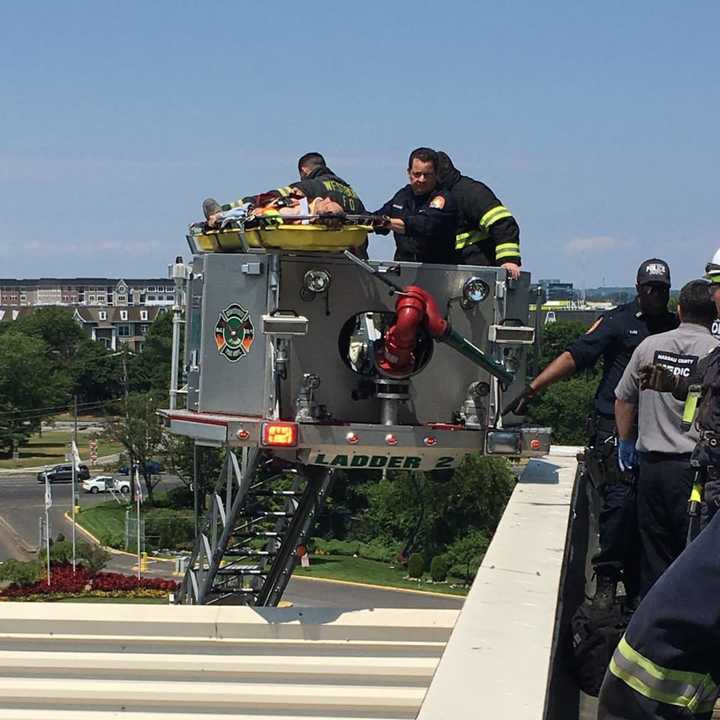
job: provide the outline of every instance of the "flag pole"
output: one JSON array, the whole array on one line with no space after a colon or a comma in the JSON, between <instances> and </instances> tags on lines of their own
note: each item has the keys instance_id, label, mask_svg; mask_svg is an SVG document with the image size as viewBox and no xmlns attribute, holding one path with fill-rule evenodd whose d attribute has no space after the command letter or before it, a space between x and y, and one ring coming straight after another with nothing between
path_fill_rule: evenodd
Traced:
<instances>
[{"instance_id":1,"label":"flag pole","mask_svg":"<svg viewBox=\"0 0 720 720\"><path fill-rule=\"evenodd\" d=\"M51 583L50 546L50 534L49 511L52 504L52 498L48 475L46 471L45 476L45 539L47 563L47 578L48 586L49 588Z\"/></svg>"},{"instance_id":2,"label":"flag pole","mask_svg":"<svg viewBox=\"0 0 720 720\"><path fill-rule=\"evenodd\" d=\"M141 519L140 511L142 493L140 485L139 474L139 468L136 468L135 475L135 490L136 498L137 520L137 578L141 579L141 531L140 527Z\"/></svg>"},{"instance_id":3,"label":"flag pole","mask_svg":"<svg viewBox=\"0 0 720 720\"><path fill-rule=\"evenodd\" d=\"M71 501L72 509L71 513L72 527L72 563L73 575L76 571L76 523L75 514L76 482L77 472L79 468L79 452L75 440L73 440L71 449L72 461L72 494Z\"/></svg>"}]
</instances>

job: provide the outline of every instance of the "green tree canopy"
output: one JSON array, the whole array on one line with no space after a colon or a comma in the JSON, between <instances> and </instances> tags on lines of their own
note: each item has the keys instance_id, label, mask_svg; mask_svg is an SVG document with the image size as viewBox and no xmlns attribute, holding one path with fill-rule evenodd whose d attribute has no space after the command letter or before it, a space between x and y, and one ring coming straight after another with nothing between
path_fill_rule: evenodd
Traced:
<instances>
[{"instance_id":1,"label":"green tree canopy","mask_svg":"<svg viewBox=\"0 0 720 720\"><path fill-rule=\"evenodd\" d=\"M9 454L15 445L23 444L31 434L39 428L42 420L52 415L58 406L67 402L70 388L67 377L50 359L47 344L41 339L18 332L14 329L0 335L0 453Z\"/></svg>"}]
</instances>

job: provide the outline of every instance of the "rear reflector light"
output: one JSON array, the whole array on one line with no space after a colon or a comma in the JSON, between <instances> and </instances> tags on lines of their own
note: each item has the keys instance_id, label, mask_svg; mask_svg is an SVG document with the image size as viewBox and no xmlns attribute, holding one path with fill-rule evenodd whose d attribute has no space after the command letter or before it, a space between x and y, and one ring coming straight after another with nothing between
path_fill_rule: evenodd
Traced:
<instances>
[{"instance_id":1,"label":"rear reflector light","mask_svg":"<svg viewBox=\"0 0 720 720\"><path fill-rule=\"evenodd\" d=\"M297 445L298 435L297 423L285 422L269 422L262 424L262 443L264 446L277 447L293 447Z\"/></svg>"}]
</instances>

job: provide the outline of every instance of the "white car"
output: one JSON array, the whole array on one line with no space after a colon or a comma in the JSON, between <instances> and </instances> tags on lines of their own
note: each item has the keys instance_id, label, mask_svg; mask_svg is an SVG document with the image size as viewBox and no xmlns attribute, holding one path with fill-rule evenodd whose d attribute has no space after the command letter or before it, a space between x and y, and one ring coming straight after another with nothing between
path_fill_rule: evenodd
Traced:
<instances>
[{"instance_id":1,"label":"white car","mask_svg":"<svg viewBox=\"0 0 720 720\"><path fill-rule=\"evenodd\" d=\"M94 494L101 492L108 492L112 490L125 494L130 493L131 489L129 480L125 479L116 479L112 476L99 476L82 481L82 487L84 491Z\"/></svg>"}]
</instances>

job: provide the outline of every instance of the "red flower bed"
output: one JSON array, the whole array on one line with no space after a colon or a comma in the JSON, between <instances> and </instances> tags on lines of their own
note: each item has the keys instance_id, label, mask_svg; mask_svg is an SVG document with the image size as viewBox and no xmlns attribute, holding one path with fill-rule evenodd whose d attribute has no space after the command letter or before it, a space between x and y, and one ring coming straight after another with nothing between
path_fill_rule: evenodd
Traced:
<instances>
[{"instance_id":1,"label":"red flower bed","mask_svg":"<svg viewBox=\"0 0 720 720\"><path fill-rule=\"evenodd\" d=\"M11 584L0 595L4 598L24 598L32 596L99 594L118 595L123 593L132 594L138 591L175 592L179 587L175 581L158 578L140 578L114 573L101 572L92 577L83 565L78 565L74 574L70 563L52 567L50 585L46 579L25 585Z\"/></svg>"}]
</instances>

